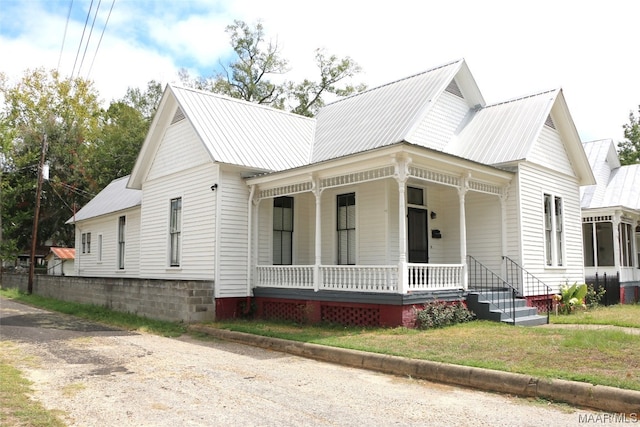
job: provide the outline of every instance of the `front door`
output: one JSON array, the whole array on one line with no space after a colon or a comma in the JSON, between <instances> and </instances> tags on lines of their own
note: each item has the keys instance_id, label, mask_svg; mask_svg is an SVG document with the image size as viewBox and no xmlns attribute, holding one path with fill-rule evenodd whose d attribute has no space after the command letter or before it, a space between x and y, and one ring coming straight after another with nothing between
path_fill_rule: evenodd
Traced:
<instances>
[{"instance_id":1,"label":"front door","mask_svg":"<svg viewBox=\"0 0 640 427\"><path fill-rule=\"evenodd\" d=\"M409 207L408 210L408 263L428 263L428 217L428 210Z\"/></svg>"}]
</instances>

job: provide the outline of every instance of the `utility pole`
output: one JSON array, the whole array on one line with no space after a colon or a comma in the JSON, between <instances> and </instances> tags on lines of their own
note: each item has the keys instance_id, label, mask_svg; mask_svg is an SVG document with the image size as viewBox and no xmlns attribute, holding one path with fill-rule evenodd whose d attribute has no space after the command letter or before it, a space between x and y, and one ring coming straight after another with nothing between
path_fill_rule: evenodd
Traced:
<instances>
[{"instance_id":1,"label":"utility pole","mask_svg":"<svg viewBox=\"0 0 640 427\"><path fill-rule=\"evenodd\" d=\"M47 148L47 136L45 132L43 139L41 151L41 155L38 167L38 174L36 194L34 218L33 224L32 239L29 270L28 285L27 293L32 295L35 270L35 255L37 244L37 236L39 217L41 193L43 181L43 173L45 161L45 156Z\"/></svg>"}]
</instances>

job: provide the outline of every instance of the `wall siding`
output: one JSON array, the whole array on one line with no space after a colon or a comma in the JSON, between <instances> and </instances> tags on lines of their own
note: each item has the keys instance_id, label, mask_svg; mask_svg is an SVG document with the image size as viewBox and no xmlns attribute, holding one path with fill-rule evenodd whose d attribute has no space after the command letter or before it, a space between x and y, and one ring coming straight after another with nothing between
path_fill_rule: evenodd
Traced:
<instances>
[{"instance_id":1,"label":"wall siding","mask_svg":"<svg viewBox=\"0 0 640 427\"><path fill-rule=\"evenodd\" d=\"M213 280L215 271L215 230L216 192L210 190L212 184L218 182L218 166L210 163L185 170L181 173L152 180L146 181L143 186L141 254L141 277L150 278L163 278L197 280ZM181 261L180 267L169 267L169 228L170 200L182 196Z\"/></svg>"},{"instance_id":2,"label":"wall siding","mask_svg":"<svg viewBox=\"0 0 640 427\"><path fill-rule=\"evenodd\" d=\"M537 141L532 148L531 154L528 158L531 162L539 164L558 172L572 176L576 175L558 131L547 126L543 126L541 133Z\"/></svg>"},{"instance_id":3,"label":"wall siding","mask_svg":"<svg viewBox=\"0 0 640 427\"><path fill-rule=\"evenodd\" d=\"M501 206L498 197L474 192L467 192L465 200L467 243L467 253L479 261L495 273L500 274L502 261L501 257L502 249L502 231Z\"/></svg>"},{"instance_id":4,"label":"wall siding","mask_svg":"<svg viewBox=\"0 0 640 427\"><path fill-rule=\"evenodd\" d=\"M183 120L168 127L162 142L153 159L152 166L145 180L153 180L180 172L183 170L211 162L210 157L193 128L188 120Z\"/></svg>"},{"instance_id":5,"label":"wall siding","mask_svg":"<svg viewBox=\"0 0 640 427\"><path fill-rule=\"evenodd\" d=\"M217 262L219 270L218 280L216 287L216 297L230 297L247 296L248 230L248 210L249 188L241 177L238 171L221 168L220 183L218 189L220 193L219 232L220 241L217 247L219 254Z\"/></svg>"},{"instance_id":6,"label":"wall siding","mask_svg":"<svg viewBox=\"0 0 640 427\"><path fill-rule=\"evenodd\" d=\"M76 226L76 259L74 265L74 274L79 276L96 277L139 277L140 233L141 213L139 207L123 211L83 221ZM126 216L125 247L125 270L118 269L117 259L118 237L118 220L120 216ZM81 237L83 233L91 233L91 253L82 254L82 246ZM103 235L102 250L102 261L99 261L99 234Z\"/></svg>"},{"instance_id":7,"label":"wall siding","mask_svg":"<svg viewBox=\"0 0 640 427\"><path fill-rule=\"evenodd\" d=\"M442 150L450 140L469 111L469 107L466 100L457 96L447 92L443 92L432 107L427 116L416 129L413 135L409 138L410 142L438 150Z\"/></svg>"},{"instance_id":8,"label":"wall siding","mask_svg":"<svg viewBox=\"0 0 640 427\"><path fill-rule=\"evenodd\" d=\"M521 212L522 216L523 267L551 287L556 292L563 283L584 282L582 247L581 217L579 195L579 187L576 180L559 173L550 173L547 169L529 163L520 165L519 171ZM544 241L544 221L543 198L545 193L561 197L563 202L564 238L564 267L549 267L545 266Z\"/></svg>"}]
</instances>

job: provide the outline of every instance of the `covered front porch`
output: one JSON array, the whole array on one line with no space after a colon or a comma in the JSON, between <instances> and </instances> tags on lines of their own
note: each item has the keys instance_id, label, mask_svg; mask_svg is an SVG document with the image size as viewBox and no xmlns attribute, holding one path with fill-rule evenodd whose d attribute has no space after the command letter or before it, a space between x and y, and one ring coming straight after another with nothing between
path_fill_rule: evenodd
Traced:
<instances>
[{"instance_id":1,"label":"covered front porch","mask_svg":"<svg viewBox=\"0 0 640 427\"><path fill-rule=\"evenodd\" d=\"M408 304L410 295L461 295L468 287L467 252L472 251L490 268L500 271L506 246L506 197L512 173L449 156L437 152L403 143L383 149L290 171L259 176L247 179L250 189L250 260L247 295L278 295L301 300L311 295L329 295L332 301L354 301L355 294L380 296L376 301L385 301L395 294Z\"/></svg>"}]
</instances>

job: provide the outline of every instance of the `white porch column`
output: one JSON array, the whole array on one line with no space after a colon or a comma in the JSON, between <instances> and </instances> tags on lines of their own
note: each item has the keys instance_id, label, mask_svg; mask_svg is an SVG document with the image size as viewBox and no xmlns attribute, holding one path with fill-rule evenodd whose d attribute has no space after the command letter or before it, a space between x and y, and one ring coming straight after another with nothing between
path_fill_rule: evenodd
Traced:
<instances>
[{"instance_id":1,"label":"white porch column","mask_svg":"<svg viewBox=\"0 0 640 427\"><path fill-rule=\"evenodd\" d=\"M318 178L313 181L313 193L315 196L315 250L314 275L314 291L319 291L321 278L320 272L322 244L321 239L321 191Z\"/></svg>"},{"instance_id":2,"label":"white porch column","mask_svg":"<svg viewBox=\"0 0 640 427\"><path fill-rule=\"evenodd\" d=\"M620 253L621 255L620 239L619 226L621 222L621 212L615 212L613 219L613 243L614 261L614 265L617 271L621 271L621 262Z\"/></svg>"},{"instance_id":3,"label":"white porch column","mask_svg":"<svg viewBox=\"0 0 640 427\"><path fill-rule=\"evenodd\" d=\"M410 159L396 159L395 160L395 178L398 182L399 202L398 200L399 226L399 250L398 273L398 290L402 295L408 292L407 244L407 206L405 193L408 176L408 167L410 163Z\"/></svg>"},{"instance_id":4,"label":"white porch column","mask_svg":"<svg viewBox=\"0 0 640 427\"><path fill-rule=\"evenodd\" d=\"M251 185L248 201L247 236L248 239L247 244L247 279L246 277L247 285L247 296L252 296L252 274L254 267L254 252L253 247L254 237L254 233L257 227L255 227L255 220L256 216L253 212L253 207L255 203L254 197L256 188L256 185Z\"/></svg>"},{"instance_id":5,"label":"white porch column","mask_svg":"<svg viewBox=\"0 0 640 427\"><path fill-rule=\"evenodd\" d=\"M463 279L463 288L468 289L468 275L467 254L466 221L465 197L468 190L468 176L466 176L461 178L461 185L458 189L459 199L459 207L460 211L459 215L460 227L460 251L461 263L463 266L462 281Z\"/></svg>"}]
</instances>

